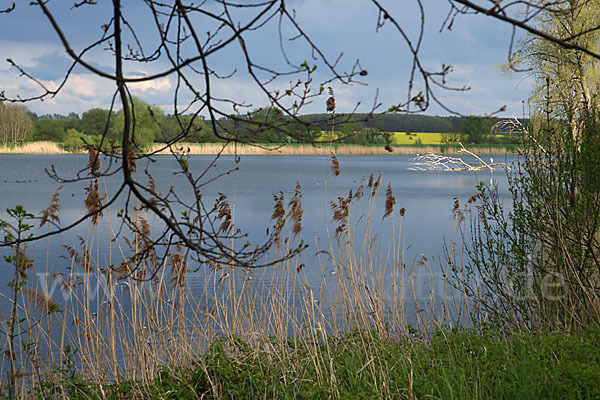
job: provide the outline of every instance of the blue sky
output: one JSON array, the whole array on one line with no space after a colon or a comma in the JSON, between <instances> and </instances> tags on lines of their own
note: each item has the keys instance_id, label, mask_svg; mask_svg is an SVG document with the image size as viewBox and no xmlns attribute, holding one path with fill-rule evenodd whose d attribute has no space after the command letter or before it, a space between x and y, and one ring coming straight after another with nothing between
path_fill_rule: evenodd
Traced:
<instances>
[{"instance_id":1,"label":"blue sky","mask_svg":"<svg viewBox=\"0 0 600 400\"><path fill-rule=\"evenodd\" d=\"M371 2L366 0L287 0L287 7L294 10L301 26L333 61L341 51L345 54L339 63L341 71L349 71L356 60L369 72L360 85L328 84L335 89L338 112L349 112L360 102L359 111L368 111L376 94L383 105L381 111L405 99L411 59L407 46L389 23L376 33L377 13ZM469 92L436 91L436 96L449 107L460 113L481 115L492 112L506 104L507 110L502 116L522 115L522 101L529 95L531 80L523 75L510 76L500 72L497 65L505 62L511 31L509 27L484 15L459 16L451 30L439 31L449 9L447 0L425 0L426 21L421 60L426 67L436 71L442 64L454 66L447 83L456 87L470 86ZM0 90L4 90L7 96L33 96L40 92L36 84L19 74L5 59L10 58L46 85L53 87L60 82L70 62L55 33L39 8L28 5L28 1L19 1L13 13L0 15ZM81 112L94 107L108 108L115 85L77 67L65 87L55 98L27 103L27 107L39 114ZM109 20L111 12L107 0L99 0L97 6L85 6L73 10L66 6L75 1L52 0L49 6L75 49L79 50L101 35L101 25ZM214 80L213 91L215 96L234 99L256 108L266 104L266 100L249 77L240 61L239 45L235 43L210 60L211 65L221 76L237 71L229 80ZM277 22L270 22L260 30L249 35L246 41L255 62L276 68L284 66L279 46ZM176 83L174 75L153 81L131 86L132 93L168 112L173 112L173 94ZM141 0L126 0L125 12L145 45L155 43L157 34ZM382 1L412 37L416 37L420 19L415 0ZM168 65L160 59L157 63L126 64L126 74L132 77L155 73ZM306 59L312 64L311 54L303 43L296 41L286 43L287 54L296 66ZM108 50L96 49L85 58L96 66L111 72L114 63ZM303 112L325 112L324 99L319 98L305 108ZM327 79L325 67L317 60L318 67L314 82ZM432 105L426 115L449 115L442 108ZM273 84L285 88L293 77L280 79ZM290 26L283 26L287 38L295 33ZM0 0L0 9L9 7L13 1ZM199 28L199 32L216 28L208 25ZM208 1L206 6L216 9L216 3ZM236 15L243 21L247 15L241 12ZM231 106L223 104L224 112Z\"/></svg>"}]
</instances>

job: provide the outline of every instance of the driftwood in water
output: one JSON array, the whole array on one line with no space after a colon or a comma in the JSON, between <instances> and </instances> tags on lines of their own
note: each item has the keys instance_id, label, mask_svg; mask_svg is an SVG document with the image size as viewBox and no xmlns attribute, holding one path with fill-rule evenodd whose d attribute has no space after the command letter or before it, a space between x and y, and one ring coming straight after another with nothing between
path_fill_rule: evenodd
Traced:
<instances>
[{"instance_id":1,"label":"driftwood in water","mask_svg":"<svg viewBox=\"0 0 600 400\"><path fill-rule=\"evenodd\" d=\"M498 166L510 171L510 167L504 163L500 162L494 162L491 157L489 163L484 162L481 158L465 148L460 142L461 148L458 152L469 154L477 160L478 164L470 164L458 157L445 156L432 153L424 155L418 155L413 160L413 166L408 169L414 170L424 170L447 171L475 171L487 169L494 172Z\"/></svg>"}]
</instances>

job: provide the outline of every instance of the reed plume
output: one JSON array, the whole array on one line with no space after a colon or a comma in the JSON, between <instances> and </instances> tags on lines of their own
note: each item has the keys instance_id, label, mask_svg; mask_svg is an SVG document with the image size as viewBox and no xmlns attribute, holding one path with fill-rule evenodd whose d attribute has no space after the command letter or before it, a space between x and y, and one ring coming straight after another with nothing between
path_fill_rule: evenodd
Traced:
<instances>
[{"instance_id":1,"label":"reed plume","mask_svg":"<svg viewBox=\"0 0 600 400\"><path fill-rule=\"evenodd\" d=\"M302 200L301 185L297 182L292 199L288 202L288 217L292 223L292 232L294 238L302 231L302 220L303 212L302 203L301 198Z\"/></svg>"},{"instance_id":2,"label":"reed plume","mask_svg":"<svg viewBox=\"0 0 600 400\"><path fill-rule=\"evenodd\" d=\"M332 151L331 155L332 167L332 172L334 176L338 176L340 173L340 165L338 160L335 154Z\"/></svg>"},{"instance_id":3,"label":"reed plume","mask_svg":"<svg viewBox=\"0 0 600 400\"><path fill-rule=\"evenodd\" d=\"M98 150L92 146L87 146L83 147L88 153L88 162L85 168L89 170L89 176L98 176L100 171L101 165Z\"/></svg>"},{"instance_id":4,"label":"reed plume","mask_svg":"<svg viewBox=\"0 0 600 400\"><path fill-rule=\"evenodd\" d=\"M391 184L390 182L386 190L385 211L383 216L382 221L393 212L394 205L396 204L396 200L394 196L393 196Z\"/></svg>"},{"instance_id":5,"label":"reed plume","mask_svg":"<svg viewBox=\"0 0 600 400\"><path fill-rule=\"evenodd\" d=\"M89 184L85 189L87 195L84 203L88 214L90 214L93 225L97 225L99 218L103 216L102 207L102 202L106 197L107 195L101 196L99 192L99 188L98 179L96 178L91 180Z\"/></svg>"},{"instance_id":6,"label":"reed plume","mask_svg":"<svg viewBox=\"0 0 600 400\"><path fill-rule=\"evenodd\" d=\"M226 196L224 194L220 194L220 196L217 202L217 207L218 213L217 218L222 221L219 227L218 232L223 233L227 233L232 227L232 215L229 203Z\"/></svg>"},{"instance_id":7,"label":"reed plume","mask_svg":"<svg viewBox=\"0 0 600 400\"><path fill-rule=\"evenodd\" d=\"M60 196L59 192L65 185L63 184L57 188L52 197L49 206L45 209L41 211L42 216L41 218L39 227L44 226L47 222L53 221L60 225Z\"/></svg>"}]
</instances>

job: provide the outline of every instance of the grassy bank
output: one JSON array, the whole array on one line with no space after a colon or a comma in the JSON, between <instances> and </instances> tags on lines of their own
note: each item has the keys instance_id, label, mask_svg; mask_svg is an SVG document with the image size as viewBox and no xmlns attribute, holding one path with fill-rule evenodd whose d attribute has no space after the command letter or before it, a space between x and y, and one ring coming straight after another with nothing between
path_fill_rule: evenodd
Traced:
<instances>
[{"instance_id":1,"label":"grassy bank","mask_svg":"<svg viewBox=\"0 0 600 400\"><path fill-rule=\"evenodd\" d=\"M332 150L339 155L411 155L432 153L459 154L460 145L394 145L390 153L384 146L338 145L320 145L298 144L281 146L269 145L259 146L230 144L224 150L222 145L217 143L207 143L203 144L193 143L183 143L177 146L177 151L184 151L190 154L227 154L250 155L328 155ZM21 145L0 147L0 154L70 154L54 142L32 142ZM470 145L465 147L477 154L486 155L493 155L516 154L517 145L487 145ZM159 144L155 144L150 151L156 152L169 153ZM74 152L79 155L84 152Z\"/></svg>"},{"instance_id":2,"label":"grassy bank","mask_svg":"<svg viewBox=\"0 0 600 400\"><path fill-rule=\"evenodd\" d=\"M206 353L182 367L162 366L152 384L145 385L129 380L102 388L73 376L63 383L71 399L171 398L176 399L380 399L600 399L600 329L590 329L578 335L550 333L515 334L502 338L490 333L480 334L472 332L456 333L440 331L429 341L413 337L394 342L380 338L377 333L357 332L339 337L330 337L320 342L273 341L261 350L237 339L215 341ZM50 388L59 386L52 381Z\"/></svg>"}]
</instances>

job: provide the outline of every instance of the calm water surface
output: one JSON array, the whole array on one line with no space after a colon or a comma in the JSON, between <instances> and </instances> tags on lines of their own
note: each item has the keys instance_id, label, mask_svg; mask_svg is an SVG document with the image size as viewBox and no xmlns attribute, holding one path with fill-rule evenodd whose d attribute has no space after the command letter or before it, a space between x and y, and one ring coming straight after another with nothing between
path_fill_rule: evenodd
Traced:
<instances>
[{"instance_id":1,"label":"calm water surface","mask_svg":"<svg viewBox=\"0 0 600 400\"><path fill-rule=\"evenodd\" d=\"M304 215L302 239L314 248L328 248L328 243L325 220L331 225L329 203L357 188L361 180L371 174L383 176L378 208L374 218L376 236L384 243L391 240L391 220L380 223L383 211L385 189L390 182L397 201L395 214L403 206L406 210L404 225L407 264L424 255L433 260L439 256L445 239L451 237L454 227L452 215L453 199L458 198L462 204L475 193L479 182L489 183L492 179L498 181L501 197L508 198L506 176L504 172L442 172L410 170L412 156L340 156L341 174L336 177L326 175L327 157L323 156L243 156L237 164L233 156L224 156L211 168L209 176L214 176L239 166L239 170L203 187L203 199L215 198L222 192L235 202L235 222L237 227L249 233L250 239L256 242L264 240L273 206L273 195L282 191L290 199L297 182L302 186ZM6 217L5 209L20 204L35 215L48 206L53 193L61 183L50 178L44 170L53 166L59 175L69 178L87 165L87 155L0 155L0 216ZM65 271L71 264L62 245L78 246L79 236L86 237L95 232L95 251L103 267L110 265L115 253L115 246L110 240L109 218L104 218L96 230L92 229L85 223L70 231L30 245L28 254L35 260L37 270ZM177 164L168 156L155 157L155 162L139 162L138 172L147 168L157 181L159 191L167 192L172 185L183 198L190 198L185 181L177 173ZM84 214L84 183L73 183L61 190L61 221L64 226ZM199 173L213 160L212 156L197 155L189 158L190 171ZM101 184L110 194L119 186L120 175L104 179ZM113 231L118 229L118 221L115 215L125 201L121 198L113 208L110 218ZM320 279L321 271L315 266L306 270L308 281ZM7 265L0 277L0 289L9 281L11 269ZM367 212L366 206L355 210L359 227L362 222L360 215ZM303 262L310 263L310 249L303 257ZM7 254L7 249L0 249L0 253ZM509 156L506 162L511 162L515 159ZM325 208L329 215L324 217Z\"/></svg>"},{"instance_id":2,"label":"calm water surface","mask_svg":"<svg viewBox=\"0 0 600 400\"><path fill-rule=\"evenodd\" d=\"M410 170L412 156L340 156L341 175L334 177L327 173L327 157L321 156L243 156L237 164L233 156L222 157L210 170L207 177L215 177L234 168L240 169L203 187L203 198L208 205L223 192L234 204L236 227L249 233L249 240L259 243L264 240L273 209L273 194L284 193L287 202L291 197L298 182L301 186L304 213L302 239L311 246L293 262L306 264L297 276L305 287L316 288L334 278L332 265L316 254L317 250L329 249L327 226L332 233L336 228L331 220L330 203L341 196L346 197L351 189L355 193L362 180L382 173L382 186L378 202L370 219L372 223L373 243L381 259L367 259L375 268L386 262L387 249L399 238L392 233L399 228L399 209L404 207L406 212L402 222L406 264L413 264L424 257L428 258L430 267L436 277L441 277L439 260L444 243L449 240L455 227L452 211L455 197L463 203L476 192L478 183L497 181L501 198L508 199L507 180L505 172L439 172ZM64 292L52 289L62 279L49 277L54 272L68 274L73 263L63 245L80 248L80 237L86 238L91 250L94 267L101 268L120 264L122 258L119 245L126 249L123 239L111 240L120 228L116 213L126 202L121 197L96 227L92 227L86 222L67 232L29 244L28 254L35 262L37 274L30 274L30 285L46 291L61 308L71 310L68 325L70 329L80 312L76 301L69 301ZM6 209L20 204L29 212L39 215L40 210L47 208L53 194L62 183L50 178L44 169L54 167L59 176L70 178L87 165L87 156L71 155L0 155L0 217L6 218ZM148 170L155 178L159 191L166 193L172 186L183 200L192 198L173 158L155 157L155 162L138 162L138 171ZM64 227L84 215L85 183L73 183L66 186L60 192L61 222ZM201 302L208 302L207 292L217 293L218 285L206 266L190 265L196 272L187 275L189 291ZM10 302L3 294L10 292L7 284L12 278L13 268L0 260L0 318L8 314ZM368 213L370 196L366 195L351 211L357 238L361 239ZM252 283L262 294L271 292L269 268L253 275ZM394 217L382 221L387 184L392 186L396 201ZM213 156L192 156L189 160L190 172L198 174L213 161ZM119 186L121 175L104 178L100 184L101 189L113 194ZM121 293L122 312L126 317L131 301L125 283L113 288ZM418 313L411 299L404 299L409 303L405 310L409 324ZM421 298L428 302L428 275L423 283ZM300 310L298 292L290 300L295 310ZM96 316L96 302L88 296L90 312ZM53 338L59 341L60 330L52 331ZM10 254L10 249L0 248L0 255ZM243 274L236 274L234 282L245 279ZM388 293L388 283L386 279L382 292ZM515 159L510 157L506 160L509 164ZM123 334L132 334L130 328Z\"/></svg>"}]
</instances>

